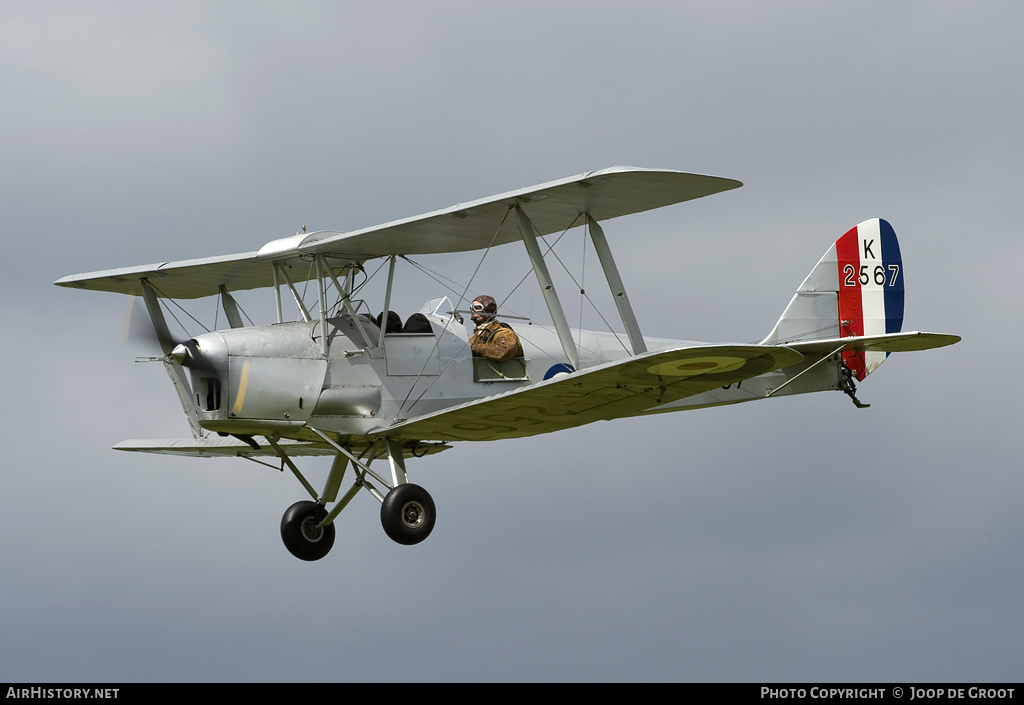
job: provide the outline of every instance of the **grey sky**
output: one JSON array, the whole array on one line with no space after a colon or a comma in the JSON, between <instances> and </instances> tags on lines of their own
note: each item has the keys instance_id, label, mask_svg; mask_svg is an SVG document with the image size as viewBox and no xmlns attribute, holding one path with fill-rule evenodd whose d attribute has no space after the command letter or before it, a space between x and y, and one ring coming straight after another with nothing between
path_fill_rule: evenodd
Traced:
<instances>
[{"instance_id":1,"label":"grey sky","mask_svg":"<svg viewBox=\"0 0 1024 705\"><path fill-rule=\"evenodd\" d=\"M1024 644L1023 486L1019 465L1021 405L1012 356L1023 344L1013 286L1019 277L1024 10L1010 2L658 3L592 2L0 3L0 204L8 254L1 298L8 328L2 418L7 455L1 496L0 681L239 680L1018 680ZM866 411L836 393L602 424L534 439L462 446L410 465L413 480L429 488L440 510L434 535L418 547L395 546L381 531L376 502L360 496L339 519L336 548L316 565L295 561L280 544L279 516L303 494L294 479L240 460L204 461L118 454L109 447L122 439L188 435L173 391L160 366L133 363L139 351L121 340L124 298L53 287L54 279L77 272L251 250L302 227L350 230L618 163L737 177L743 189L604 225L646 334L677 338L746 342L766 335L801 280L833 240L861 220L884 216L900 235L908 282L905 328L961 334L964 342L945 350L894 356L860 387ZM439 293L429 282L409 277L402 312ZM490 263L493 281L521 268L521 253L509 249ZM457 280L469 276L475 257L429 263ZM525 290L518 306L542 308Z\"/></svg>"}]
</instances>

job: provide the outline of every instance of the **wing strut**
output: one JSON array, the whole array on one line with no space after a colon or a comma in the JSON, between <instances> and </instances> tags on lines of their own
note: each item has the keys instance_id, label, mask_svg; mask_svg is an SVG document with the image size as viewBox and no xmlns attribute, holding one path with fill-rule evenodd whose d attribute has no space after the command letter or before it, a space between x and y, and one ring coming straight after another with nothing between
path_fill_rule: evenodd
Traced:
<instances>
[{"instance_id":1,"label":"wing strut","mask_svg":"<svg viewBox=\"0 0 1024 705\"><path fill-rule=\"evenodd\" d=\"M326 294L324 282L325 271L331 271L325 266L324 255L316 255L315 259L317 278L317 287L320 329L321 333L320 340L321 353L326 359L329 351L329 337L327 325L327 307Z\"/></svg>"},{"instance_id":2,"label":"wing strut","mask_svg":"<svg viewBox=\"0 0 1024 705\"><path fill-rule=\"evenodd\" d=\"M289 288L302 316L304 322L311 322L311 317L300 296L283 265L275 262L274 264L275 272L279 273Z\"/></svg>"},{"instance_id":3,"label":"wing strut","mask_svg":"<svg viewBox=\"0 0 1024 705\"><path fill-rule=\"evenodd\" d=\"M574 341L563 308L562 308L537 241L539 234L536 228L520 207L516 204L515 208L519 229L533 268L550 313L565 355L575 369L579 367L578 358Z\"/></svg>"},{"instance_id":4,"label":"wing strut","mask_svg":"<svg viewBox=\"0 0 1024 705\"><path fill-rule=\"evenodd\" d=\"M324 267L339 294L342 305L363 340L367 353L371 358L375 357L373 344L367 332L362 325L355 310L351 305L350 300L353 278L353 271L351 268L346 271L345 276L345 283L344 287L339 282L332 268L328 267L325 260Z\"/></svg>"},{"instance_id":5,"label":"wing strut","mask_svg":"<svg viewBox=\"0 0 1024 705\"><path fill-rule=\"evenodd\" d=\"M588 212L585 218L589 226L590 235L607 280L609 288L614 299L631 344L633 354L638 355L647 351L640 329L606 239L602 228Z\"/></svg>"},{"instance_id":6,"label":"wing strut","mask_svg":"<svg viewBox=\"0 0 1024 705\"><path fill-rule=\"evenodd\" d=\"M275 296L277 323L284 323L283 314L281 292L280 286L281 286L278 264L274 263L273 268L273 284Z\"/></svg>"},{"instance_id":7,"label":"wing strut","mask_svg":"<svg viewBox=\"0 0 1024 705\"><path fill-rule=\"evenodd\" d=\"M219 287L222 307L231 327L235 329L243 327L243 322L236 301L228 291L225 285L221 284Z\"/></svg>"},{"instance_id":8,"label":"wing strut","mask_svg":"<svg viewBox=\"0 0 1024 705\"><path fill-rule=\"evenodd\" d=\"M171 358L170 354L175 346L155 292L147 279L143 278L141 282L144 300L164 355L163 361L166 371L171 379L188 420L193 437L197 440L205 436L200 425L191 387L182 366Z\"/></svg>"},{"instance_id":9,"label":"wing strut","mask_svg":"<svg viewBox=\"0 0 1024 705\"><path fill-rule=\"evenodd\" d=\"M383 350L384 346L384 341L387 329L387 322L390 311L390 304L393 287L396 260L396 256L392 255L389 262L389 270L383 310L384 311L381 322L377 347Z\"/></svg>"}]
</instances>

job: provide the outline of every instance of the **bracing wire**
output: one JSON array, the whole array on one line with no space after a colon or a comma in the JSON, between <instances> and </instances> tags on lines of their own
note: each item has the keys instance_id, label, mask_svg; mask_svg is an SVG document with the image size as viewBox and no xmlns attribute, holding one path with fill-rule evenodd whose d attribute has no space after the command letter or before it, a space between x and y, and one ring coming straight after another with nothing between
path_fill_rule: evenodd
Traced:
<instances>
[{"instance_id":1,"label":"bracing wire","mask_svg":"<svg viewBox=\"0 0 1024 705\"><path fill-rule=\"evenodd\" d=\"M206 332L210 332L210 329L189 312L174 299L167 296L156 286L150 281L150 285L156 293L157 293L168 302L172 304L180 310L185 315ZM171 309L167 306L167 311L183 331L188 335L188 330L177 317Z\"/></svg>"},{"instance_id":2,"label":"bracing wire","mask_svg":"<svg viewBox=\"0 0 1024 705\"><path fill-rule=\"evenodd\" d=\"M400 258L407 262L429 278L438 284L448 293L455 297L459 296L456 288L459 283L428 268L421 263L411 259L405 255L401 255Z\"/></svg>"},{"instance_id":3,"label":"bracing wire","mask_svg":"<svg viewBox=\"0 0 1024 705\"><path fill-rule=\"evenodd\" d=\"M495 230L476 267L471 275L458 299L454 304L446 328L454 317L459 306L463 301L483 263L492 247L497 236L508 217L512 209L509 208ZM425 359L422 367L410 387L408 392L402 402L396 415L396 419L401 417L406 411L406 406L429 361L429 354ZM449 360L441 371L424 389L409 406L410 411L417 404L454 361L457 355ZM434 347L431 351L431 356L440 342L440 336L436 336ZM468 344L467 340L462 349Z\"/></svg>"},{"instance_id":4,"label":"bracing wire","mask_svg":"<svg viewBox=\"0 0 1024 705\"><path fill-rule=\"evenodd\" d=\"M357 270L362 273L364 277L363 281L356 286L353 277L353 286L345 298L352 302L355 295L372 280L375 275L383 268L384 264L388 261L387 257L381 259L381 264L374 270L372 274L367 275L365 269L360 265ZM339 294L337 302L331 307L334 308L340 306L343 298Z\"/></svg>"},{"instance_id":5,"label":"bracing wire","mask_svg":"<svg viewBox=\"0 0 1024 705\"><path fill-rule=\"evenodd\" d=\"M583 214L578 214L574 220L559 234L554 243L549 244L541 238L541 242L548 248L543 254L544 257L553 252L553 248L557 245L570 229L574 228L576 223ZM530 276L533 272L532 267L520 280L516 285L505 297L502 303L510 298L515 292Z\"/></svg>"},{"instance_id":6,"label":"bracing wire","mask_svg":"<svg viewBox=\"0 0 1024 705\"><path fill-rule=\"evenodd\" d=\"M600 309L586 293L583 285L575 278L573 274L563 261L554 250L553 247L549 251L555 258L580 292L581 294L581 310L582 308L582 299L586 299L610 332L627 353L630 353L630 349L626 346L618 334L604 316Z\"/></svg>"}]
</instances>

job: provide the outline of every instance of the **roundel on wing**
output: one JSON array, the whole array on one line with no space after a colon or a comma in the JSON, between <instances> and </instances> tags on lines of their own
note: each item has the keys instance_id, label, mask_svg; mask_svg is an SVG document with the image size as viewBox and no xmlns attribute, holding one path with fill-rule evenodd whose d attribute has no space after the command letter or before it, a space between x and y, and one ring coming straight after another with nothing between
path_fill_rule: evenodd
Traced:
<instances>
[{"instance_id":1,"label":"roundel on wing","mask_svg":"<svg viewBox=\"0 0 1024 705\"><path fill-rule=\"evenodd\" d=\"M704 374L730 371L741 367L747 360L743 358L728 356L703 356L686 358L678 360L659 363L648 368L648 373L665 377L684 377Z\"/></svg>"}]
</instances>

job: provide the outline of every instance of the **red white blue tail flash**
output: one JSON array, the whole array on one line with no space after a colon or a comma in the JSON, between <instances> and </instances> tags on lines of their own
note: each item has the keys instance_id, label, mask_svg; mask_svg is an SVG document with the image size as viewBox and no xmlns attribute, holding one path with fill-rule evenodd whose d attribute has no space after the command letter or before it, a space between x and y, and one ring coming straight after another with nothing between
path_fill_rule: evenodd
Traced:
<instances>
[{"instance_id":1,"label":"red white blue tail flash","mask_svg":"<svg viewBox=\"0 0 1024 705\"><path fill-rule=\"evenodd\" d=\"M834 243L839 279L839 317L841 337L873 335L900 332L903 323L904 305L903 267L898 242L892 226L886 220L874 219L862 223L851 229ZM884 361L888 353L873 351L850 351L843 354L844 362L861 381Z\"/></svg>"}]
</instances>

